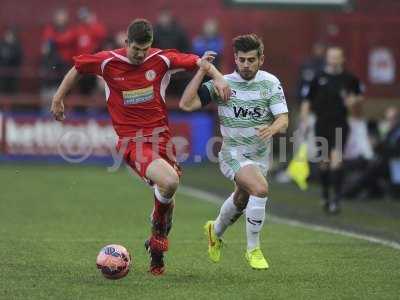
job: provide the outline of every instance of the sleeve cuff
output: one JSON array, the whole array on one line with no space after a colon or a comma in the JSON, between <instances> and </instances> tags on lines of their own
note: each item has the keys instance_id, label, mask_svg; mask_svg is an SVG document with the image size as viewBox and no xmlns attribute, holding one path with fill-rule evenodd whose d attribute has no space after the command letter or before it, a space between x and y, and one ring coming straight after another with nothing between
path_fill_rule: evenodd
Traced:
<instances>
[{"instance_id":1,"label":"sleeve cuff","mask_svg":"<svg viewBox=\"0 0 400 300\"><path fill-rule=\"evenodd\" d=\"M274 116L280 114L284 113L288 113L288 109L286 104L282 103L278 103L270 106L271 111Z\"/></svg>"}]
</instances>

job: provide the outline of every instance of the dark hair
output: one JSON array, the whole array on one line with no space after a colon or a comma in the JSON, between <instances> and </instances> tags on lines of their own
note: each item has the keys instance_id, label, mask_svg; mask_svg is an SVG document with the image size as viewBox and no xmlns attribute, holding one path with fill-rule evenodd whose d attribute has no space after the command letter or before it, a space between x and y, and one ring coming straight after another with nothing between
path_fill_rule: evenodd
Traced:
<instances>
[{"instance_id":1,"label":"dark hair","mask_svg":"<svg viewBox=\"0 0 400 300\"><path fill-rule=\"evenodd\" d=\"M242 35L238 36L233 39L233 47L234 53L238 53L240 51L244 52L248 52L253 50L257 50L258 56L262 55L264 50L264 46L262 40L255 34L245 34L247 35Z\"/></svg>"},{"instance_id":2,"label":"dark hair","mask_svg":"<svg viewBox=\"0 0 400 300\"><path fill-rule=\"evenodd\" d=\"M148 20L144 19L135 19L128 27L127 33L128 39L128 43L137 42L135 43L141 44L145 44L151 42L153 39L153 29L151 24Z\"/></svg>"}]
</instances>

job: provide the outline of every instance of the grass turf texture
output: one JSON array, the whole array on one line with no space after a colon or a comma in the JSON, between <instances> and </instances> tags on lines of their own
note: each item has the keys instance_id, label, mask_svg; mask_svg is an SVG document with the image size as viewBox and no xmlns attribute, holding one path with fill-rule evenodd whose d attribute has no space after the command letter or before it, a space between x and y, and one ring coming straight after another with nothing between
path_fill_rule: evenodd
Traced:
<instances>
[{"instance_id":1,"label":"grass turf texture","mask_svg":"<svg viewBox=\"0 0 400 300\"><path fill-rule=\"evenodd\" d=\"M167 258L167 272L165 276L155 278L147 273L148 259L143 247L143 242L149 231L148 217L152 206L152 191L123 171L109 174L104 168L89 167L1 166L0 170L1 191L0 198L0 249L2 265L0 276L0 299L178 299L346 299L398 299L400 278L400 251L364 241L267 222L263 232L263 247L270 263L269 271L255 271L250 269L244 259L245 241L245 228L242 220L229 229L225 237L228 244L223 253L222 262L216 265L207 260L205 239L201 228L206 220L216 216L217 206L178 193L175 223L171 236L171 248ZM103 278L95 266L95 258L101 247L110 243L118 243L126 246L133 256L133 268L128 276L122 280L112 281Z\"/></svg>"},{"instance_id":2,"label":"grass turf texture","mask_svg":"<svg viewBox=\"0 0 400 300\"><path fill-rule=\"evenodd\" d=\"M306 192L302 192L293 184L278 184L270 181L270 211L275 215L283 217L287 217L311 223L315 223L337 228L374 236L394 241L400 242L400 201L383 200L357 201L342 201L343 209L341 214L337 216L327 216L322 210L320 200L320 187L316 185L312 184ZM207 164L197 165L186 167L184 172L183 183L187 185L213 192L225 197L230 194L233 188L231 182L223 177L218 168L218 164Z\"/></svg>"}]
</instances>

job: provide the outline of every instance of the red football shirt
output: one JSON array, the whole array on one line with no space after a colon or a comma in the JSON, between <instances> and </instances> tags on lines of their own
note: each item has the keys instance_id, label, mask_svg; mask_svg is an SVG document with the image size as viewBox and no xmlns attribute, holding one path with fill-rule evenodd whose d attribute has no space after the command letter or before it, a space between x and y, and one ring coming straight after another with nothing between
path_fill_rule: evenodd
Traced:
<instances>
[{"instance_id":1,"label":"red football shirt","mask_svg":"<svg viewBox=\"0 0 400 300\"><path fill-rule=\"evenodd\" d=\"M107 105L112 121L114 127L119 137L134 137L137 135L151 135L154 128L163 128L168 129L168 120L165 102L165 95L166 89L169 83L171 74L183 70L193 70L197 67L196 63L199 57L197 55L181 53L175 50L163 50L151 48L149 54L141 65L135 65L131 64L126 55L126 49L122 48L110 51L104 51L91 55L82 55L74 57L75 67L79 73L86 74L95 74L104 78L105 84L105 89Z\"/></svg>"}]
</instances>

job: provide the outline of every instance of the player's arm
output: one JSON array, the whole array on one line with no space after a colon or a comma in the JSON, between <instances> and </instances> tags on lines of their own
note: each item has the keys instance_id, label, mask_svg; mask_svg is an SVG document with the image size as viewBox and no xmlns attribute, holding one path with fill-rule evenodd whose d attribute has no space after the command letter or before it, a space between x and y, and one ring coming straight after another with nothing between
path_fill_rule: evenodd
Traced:
<instances>
[{"instance_id":1,"label":"player's arm","mask_svg":"<svg viewBox=\"0 0 400 300\"><path fill-rule=\"evenodd\" d=\"M208 72L200 67L198 71L197 71L195 75L186 87L180 100L179 105L180 109L190 112L193 111L200 109L203 105L201 99L199 95L199 89L202 82L204 78L207 73Z\"/></svg>"},{"instance_id":2,"label":"player's arm","mask_svg":"<svg viewBox=\"0 0 400 300\"><path fill-rule=\"evenodd\" d=\"M288 113L283 113L275 116L275 118L274 122L270 125L265 125L255 129L259 130L258 131L258 135L261 139L266 140L270 138L276 134L280 132L285 132L288 127L289 123Z\"/></svg>"},{"instance_id":3,"label":"player's arm","mask_svg":"<svg viewBox=\"0 0 400 300\"><path fill-rule=\"evenodd\" d=\"M307 129L309 122L309 118L311 111L311 102L315 94L318 84L317 85L318 80L318 76L316 76L311 82L302 95L303 97L300 107L300 126L302 126Z\"/></svg>"},{"instance_id":4,"label":"player's arm","mask_svg":"<svg viewBox=\"0 0 400 300\"><path fill-rule=\"evenodd\" d=\"M258 135L261 139L266 140L270 138L276 134L280 132L284 132L288 127L289 121L288 114L288 110L283 89L280 83L278 82L273 88L273 94L270 100L269 108L274 116L274 120L272 124L268 125L268 124L256 128L258 132Z\"/></svg>"},{"instance_id":5,"label":"player's arm","mask_svg":"<svg viewBox=\"0 0 400 300\"><path fill-rule=\"evenodd\" d=\"M102 63L109 55L107 51L103 51L95 54L86 54L73 57L74 61L74 65L65 76L62 82L58 88L53 98L51 106L51 112L54 117L57 121L62 121L65 119L64 110L64 99L74 86L84 74L91 74L101 76L103 76L103 71L101 65Z\"/></svg>"},{"instance_id":6,"label":"player's arm","mask_svg":"<svg viewBox=\"0 0 400 300\"><path fill-rule=\"evenodd\" d=\"M229 100L231 94L231 90L229 85L223 76L217 69L214 65L210 64L209 63L206 67L206 75L207 75L213 79L213 84L216 91L218 95L220 95L221 99L225 101ZM202 58L197 60L197 65L201 70L201 66L204 64L204 60L207 60L208 62L212 62L217 54L216 52L210 51L206 51Z\"/></svg>"},{"instance_id":7,"label":"player's arm","mask_svg":"<svg viewBox=\"0 0 400 300\"><path fill-rule=\"evenodd\" d=\"M208 88L204 85L201 84L205 76L215 71L216 69L211 63L214 59L214 53L206 52L202 58L198 60L197 64L199 68L195 75L189 83L185 89L179 103L180 108L185 111L192 111L197 110L211 102L211 96Z\"/></svg>"},{"instance_id":8,"label":"player's arm","mask_svg":"<svg viewBox=\"0 0 400 300\"><path fill-rule=\"evenodd\" d=\"M51 112L56 121L62 121L65 119L64 110L64 100L65 98L79 80L82 75L78 73L78 72L74 65L65 76L63 80L57 90L52 100L51 108Z\"/></svg>"},{"instance_id":9,"label":"player's arm","mask_svg":"<svg viewBox=\"0 0 400 300\"><path fill-rule=\"evenodd\" d=\"M175 51L170 51L164 54L168 57L170 62L168 66L171 69L178 69L193 70L197 68L195 67L200 67L202 59L207 57L208 61L212 61L218 53L211 51L206 51L201 60L198 56L191 54L179 53ZM230 97L231 91L229 85L221 73L212 65L208 68L206 74L212 78L214 87L216 91L223 101L227 101Z\"/></svg>"}]
</instances>

